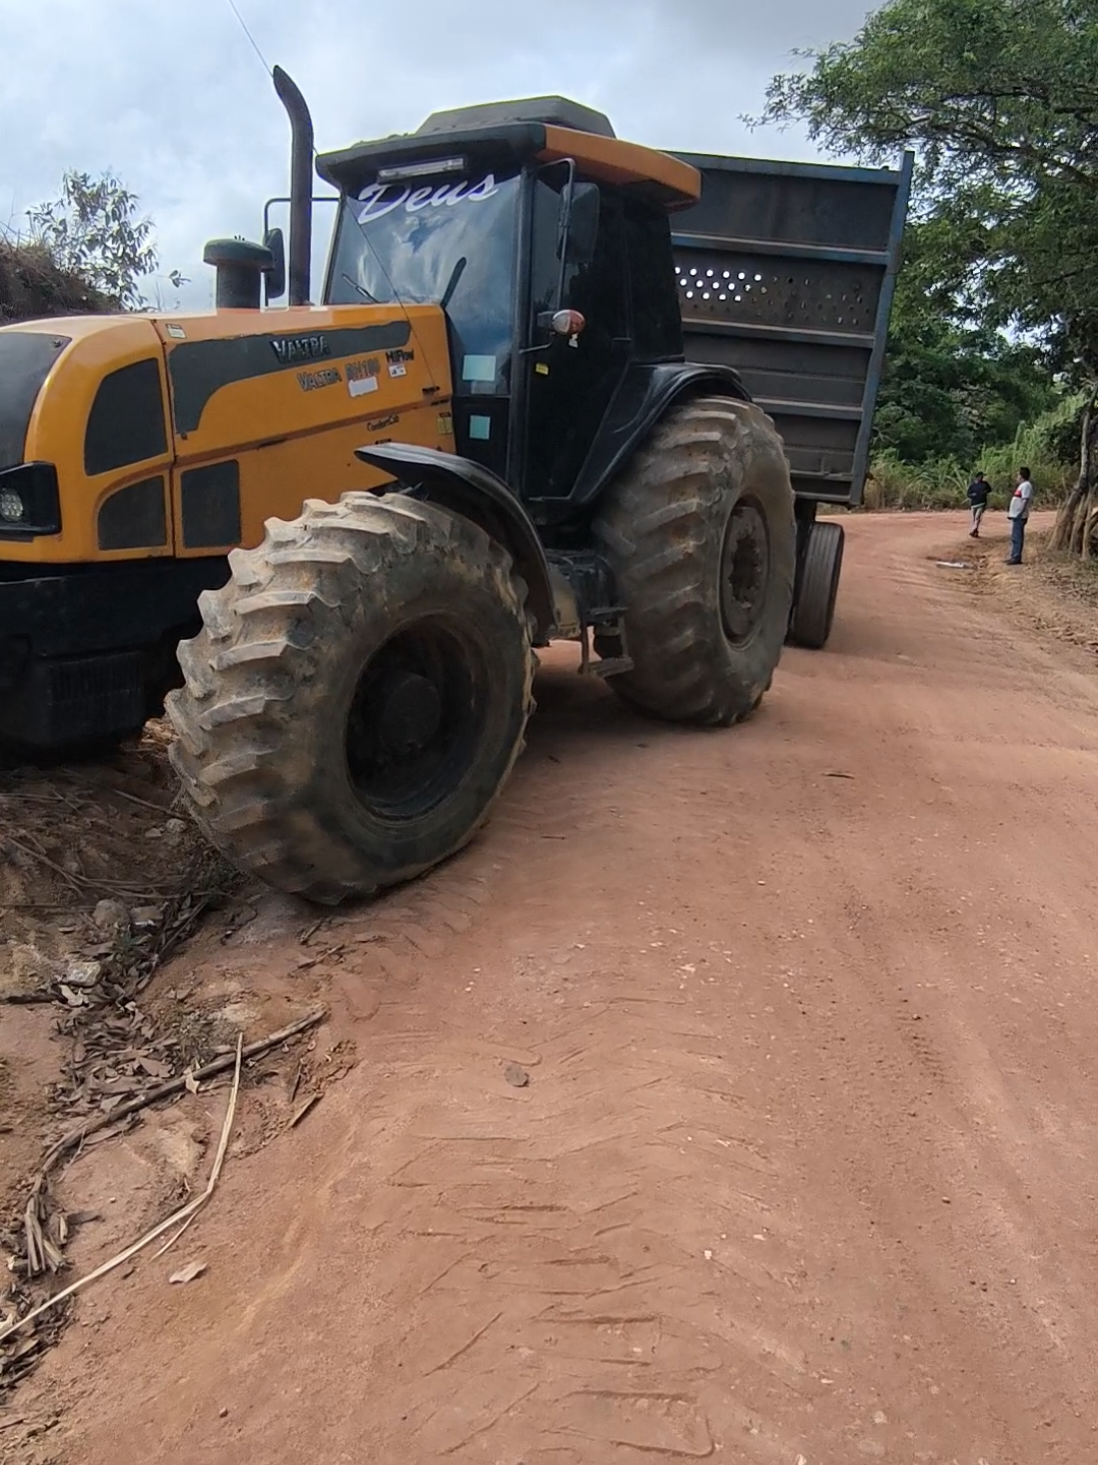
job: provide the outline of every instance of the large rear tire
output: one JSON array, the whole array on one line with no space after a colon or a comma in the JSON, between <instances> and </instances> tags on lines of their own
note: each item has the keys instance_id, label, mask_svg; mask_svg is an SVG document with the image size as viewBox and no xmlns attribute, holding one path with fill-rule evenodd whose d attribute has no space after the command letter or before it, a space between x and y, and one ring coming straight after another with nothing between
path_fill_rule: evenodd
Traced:
<instances>
[{"instance_id":1,"label":"large rear tire","mask_svg":"<svg viewBox=\"0 0 1098 1465\"><path fill-rule=\"evenodd\" d=\"M831 522L814 522L811 528L800 583L789 632L789 640L797 646L817 650L826 646L832 630L843 558L845 533L842 526Z\"/></svg>"},{"instance_id":2,"label":"large rear tire","mask_svg":"<svg viewBox=\"0 0 1098 1465\"><path fill-rule=\"evenodd\" d=\"M532 703L533 658L522 585L505 551L469 521L404 497L351 493L335 504L309 500L294 523L272 520L258 549L232 551L229 584L200 598L204 630L179 650L186 685L166 700L177 738L170 753L199 826L232 861L282 891L330 905L412 878L461 848L485 821L519 753Z\"/></svg>"},{"instance_id":3,"label":"large rear tire","mask_svg":"<svg viewBox=\"0 0 1098 1465\"><path fill-rule=\"evenodd\" d=\"M674 407L609 491L594 531L615 573L624 614L625 648L634 668L607 679L612 689L638 708L667 720L705 725L731 725L753 711L770 685L788 630L795 569L794 497L782 444L769 419L754 405L730 398L706 397ZM621 655L621 647L607 640L604 654Z\"/></svg>"}]
</instances>

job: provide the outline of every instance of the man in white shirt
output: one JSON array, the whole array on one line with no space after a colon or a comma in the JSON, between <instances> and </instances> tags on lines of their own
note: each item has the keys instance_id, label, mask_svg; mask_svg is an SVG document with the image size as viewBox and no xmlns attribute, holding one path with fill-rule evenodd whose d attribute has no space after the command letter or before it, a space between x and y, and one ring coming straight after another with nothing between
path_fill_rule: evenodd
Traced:
<instances>
[{"instance_id":1,"label":"man in white shirt","mask_svg":"<svg viewBox=\"0 0 1098 1465\"><path fill-rule=\"evenodd\" d=\"M1005 562L1010 565L1018 565L1022 564L1026 525L1029 515L1034 491L1029 467L1023 467L1019 470L1017 485L1009 504L1008 515L1011 531L1011 555Z\"/></svg>"}]
</instances>

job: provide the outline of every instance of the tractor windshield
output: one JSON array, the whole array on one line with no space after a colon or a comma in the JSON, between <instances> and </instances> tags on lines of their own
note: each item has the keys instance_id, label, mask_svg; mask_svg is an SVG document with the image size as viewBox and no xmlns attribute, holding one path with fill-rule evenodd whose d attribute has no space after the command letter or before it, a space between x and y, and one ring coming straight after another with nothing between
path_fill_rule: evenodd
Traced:
<instances>
[{"instance_id":1,"label":"tractor windshield","mask_svg":"<svg viewBox=\"0 0 1098 1465\"><path fill-rule=\"evenodd\" d=\"M328 303L444 304L454 333L455 375L482 392L507 392L514 317L513 296L515 245L519 176L486 173L464 178L422 177L366 187L357 198L343 198L328 279Z\"/></svg>"}]
</instances>

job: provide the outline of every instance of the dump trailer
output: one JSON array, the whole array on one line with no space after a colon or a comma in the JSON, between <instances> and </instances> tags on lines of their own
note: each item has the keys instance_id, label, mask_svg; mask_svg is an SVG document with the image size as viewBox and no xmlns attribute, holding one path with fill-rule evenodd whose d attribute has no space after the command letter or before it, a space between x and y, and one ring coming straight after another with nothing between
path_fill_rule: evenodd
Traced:
<instances>
[{"instance_id":1,"label":"dump trailer","mask_svg":"<svg viewBox=\"0 0 1098 1465\"><path fill-rule=\"evenodd\" d=\"M816 522L820 506L856 507L862 502L873 422L910 191L913 155L907 153L896 170L679 154L702 174L703 186L699 203L675 215L672 227L685 353L689 361L734 367L755 402L769 414L782 439L791 470L798 524L798 570L789 640L804 647L822 649L831 633L842 563L844 530L837 521Z\"/></svg>"},{"instance_id":2,"label":"dump trailer","mask_svg":"<svg viewBox=\"0 0 1098 1465\"><path fill-rule=\"evenodd\" d=\"M808 237L813 198L782 210L796 174L759 164L770 205L712 183L735 175L733 160L682 158L621 141L603 114L554 97L435 113L415 132L320 155L315 168L338 192L338 212L320 304L309 304L313 128L300 92L278 67L273 78L293 128L289 239L212 241L204 256L216 271L216 310L204 314L49 320L0 330L0 738L33 749L120 737L165 701L176 736L171 755L196 821L233 861L280 889L329 905L410 878L462 847L486 819L524 743L537 649L558 638L580 643L580 665L645 714L700 726L728 726L753 713L769 686L787 636L808 641L797 611L815 595L814 624L829 616L839 569L833 553L813 579L816 503L857 497L895 262L905 174L865 175L890 201L888 242L849 219L845 244ZM845 249L865 283L856 322L808 312L786 257L797 257L815 310L821 269Z\"/></svg>"}]
</instances>

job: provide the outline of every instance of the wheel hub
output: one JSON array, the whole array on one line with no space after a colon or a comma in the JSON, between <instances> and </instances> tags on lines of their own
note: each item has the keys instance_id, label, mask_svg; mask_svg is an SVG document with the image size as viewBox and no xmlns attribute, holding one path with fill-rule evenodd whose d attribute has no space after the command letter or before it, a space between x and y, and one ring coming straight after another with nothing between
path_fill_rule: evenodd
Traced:
<instances>
[{"instance_id":1,"label":"wheel hub","mask_svg":"<svg viewBox=\"0 0 1098 1465\"><path fill-rule=\"evenodd\" d=\"M443 707L437 688L427 677L411 671L399 671L392 675L380 690L379 730L386 746L394 755L401 756L423 749L438 732Z\"/></svg>"},{"instance_id":2,"label":"wheel hub","mask_svg":"<svg viewBox=\"0 0 1098 1465\"><path fill-rule=\"evenodd\" d=\"M729 641L735 644L744 644L754 634L764 614L767 602L770 573L770 555L769 534L764 516L758 504L753 499L741 499L734 507L727 526L721 555L720 596L723 629Z\"/></svg>"},{"instance_id":3,"label":"wheel hub","mask_svg":"<svg viewBox=\"0 0 1098 1465\"><path fill-rule=\"evenodd\" d=\"M422 817L458 786L476 757L483 730L484 709L489 705L489 668L472 631L449 616L429 616L406 625L378 649L363 669L349 707L345 737L348 771L359 800L376 817L401 821Z\"/></svg>"}]
</instances>

